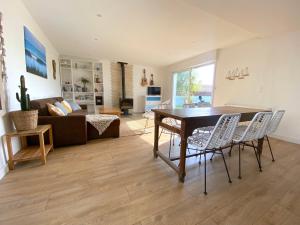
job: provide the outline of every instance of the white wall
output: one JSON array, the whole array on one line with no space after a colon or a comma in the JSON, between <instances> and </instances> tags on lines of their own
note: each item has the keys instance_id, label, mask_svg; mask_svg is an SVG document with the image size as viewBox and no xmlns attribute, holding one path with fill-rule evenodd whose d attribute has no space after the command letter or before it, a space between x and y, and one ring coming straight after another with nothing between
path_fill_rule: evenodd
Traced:
<instances>
[{"instance_id":1,"label":"white wall","mask_svg":"<svg viewBox=\"0 0 300 225\"><path fill-rule=\"evenodd\" d=\"M104 97L104 105L112 107L112 94L111 89L112 91L111 82L111 61L107 60L99 60L102 62L103 78L103 82L104 94L103 99Z\"/></svg>"},{"instance_id":2,"label":"white wall","mask_svg":"<svg viewBox=\"0 0 300 225\"><path fill-rule=\"evenodd\" d=\"M232 47L220 50L218 54L216 73L215 92L214 105L235 104L256 107L279 109L286 109L286 114L275 136L293 142L300 143L300 115L299 117L300 106L299 102L300 96L300 32L274 37L252 40ZM228 70L231 70L237 67L242 68L248 66L249 68L250 76L243 80L238 80L230 81L225 79Z\"/></svg>"},{"instance_id":3,"label":"white wall","mask_svg":"<svg viewBox=\"0 0 300 225\"><path fill-rule=\"evenodd\" d=\"M163 83L163 73L161 69L147 66L137 65L133 65L133 91L134 105L133 112L138 113L144 112L145 102L145 98L147 91L147 87L145 87L141 86L141 80L143 76L143 69L147 70L146 71L146 76L149 84L151 76L149 75L153 74L154 80L154 86L161 86ZM162 92L164 92L164 88L162 88Z\"/></svg>"},{"instance_id":4,"label":"white wall","mask_svg":"<svg viewBox=\"0 0 300 225\"><path fill-rule=\"evenodd\" d=\"M61 96L60 89L60 82L58 57L58 53L46 37L20 0L6 1L8 0L0 0L0 10L3 14L3 21L6 55L6 62L8 78L7 83L7 111L17 110L20 109L19 104L15 98L15 93L20 91L18 87L20 75L25 75L26 83L31 99L57 96ZM48 80L35 75L26 72L25 61L24 39L23 28L24 24L46 48L46 52L48 71L47 70ZM3 136L5 132L9 131L12 128L10 120L6 114L0 118L0 136ZM0 177L2 177L7 170L6 159L4 155L4 146L1 141L2 149L0 153ZM53 79L52 70L52 59L56 59L57 69L57 76L56 80Z\"/></svg>"}]
</instances>

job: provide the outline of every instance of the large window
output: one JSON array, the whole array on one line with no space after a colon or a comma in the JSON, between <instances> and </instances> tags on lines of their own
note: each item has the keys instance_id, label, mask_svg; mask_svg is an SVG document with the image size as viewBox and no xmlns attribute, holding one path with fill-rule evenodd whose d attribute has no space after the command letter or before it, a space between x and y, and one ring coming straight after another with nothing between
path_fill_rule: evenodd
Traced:
<instances>
[{"instance_id":1,"label":"large window","mask_svg":"<svg viewBox=\"0 0 300 225\"><path fill-rule=\"evenodd\" d=\"M173 107L178 108L182 108L186 104L192 104L200 107L211 106L212 102L213 91L213 87L215 68L215 64L208 64L183 71L174 73L173 94Z\"/></svg>"}]
</instances>

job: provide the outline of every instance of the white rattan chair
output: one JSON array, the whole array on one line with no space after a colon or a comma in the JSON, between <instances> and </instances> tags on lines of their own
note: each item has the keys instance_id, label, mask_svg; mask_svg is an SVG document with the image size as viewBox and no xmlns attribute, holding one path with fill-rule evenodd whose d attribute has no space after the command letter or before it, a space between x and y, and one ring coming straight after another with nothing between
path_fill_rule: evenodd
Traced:
<instances>
[{"instance_id":1,"label":"white rattan chair","mask_svg":"<svg viewBox=\"0 0 300 225\"><path fill-rule=\"evenodd\" d=\"M276 111L275 111L271 119L266 131L266 135L265 135L269 148L272 158L273 163L275 161L271 146L268 135L275 133L285 113L285 110L278 110Z\"/></svg>"},{"instance_id":2,"label":"white rattan chair","mask_svg":"<svg viewBox=\"0 0 300 225\"><path fill-rule=\"evenodd\" d=\"M176 134L169 130L165 128L162 128L160 134L159 133L159 138L161 137L162 133L171 135L170 136L169 145L169 157L170 159L172 145L174 145L175 139ZM154 120L154 112L150 109L143 114L143 117L146 118L146 121L144 129L144 133L146 133L146 129L148 126L149 119L150 120ZM178 121L172 118L165 118L161 121L171 126L179 128L180 128L180 121ZM152 108L153 109L167 109L171 108L171 101L169 100L166 101Z\"/></svg>"},{"instance_id":3,"label":"white rattan chair","mask_svg":"<svg viewBox=\"0 0 300 225\"><path fill-rule=\"evenodd\" d=\"M251 121L248 126L242 125L237 127L237 128L234 135L233 140L229 154L230 156L232 149L233 145L238 145L239 155L239 174L238 178L241 179L241 144L249 146L253 148L258 163L259 169L261 172L262 170L261 163L257 150L257 146L255 146L254 141L258 141L257 140L262 138L266 135L266 131L273 114L272 112L258 112ZM251 143L251 145L246 143L249 142Z\"/></svg>"},{"instance_id":4,"label":"white rattan chair","mask_svg":"<svg viewBox=\"0 0 300 225\"><path fill-rule=\"evenodd\" d=\"M168 154L169 158L171 157L171 153L172 145L174 146L175 142L175 137L178 136L177 134L166 128L161 128L161 132L160 133L159 138L161 137L162 133L171 135L170 136L169 145L169 149ZM181 125L180 121L178 121L172 118L167 117L162 120L162 122L172 127L175 127L181 129Z\"/></svg>"},{"instance_id":5,"label":"white rattan chair","mask_svg":"<svg viewBox=\"0 0 300 225\"><path fill-rule=\"evenodd\" d=\"M229 173L228 169L223 152L223 149L230 147L234 133L240 119L241 114L225 114L220 117L216 125L211 133L207 133L203 132L194 134L188 138L188 143L196 147L204 156L205 163L204 170L204 194L207 194L206 187L206 153L214 153L221 154L223 159L228 178L230 184L232 182Z\"/></svg>"},{"instance_id":6,"label":"white rattan chair","mask_svg":"<svg viewBox=\"0 0 300 225\"><path fill-rule=\"evenodd\" d=\"M154 120L154 111L153 113L152 109L166 109L171 107L171 105L170 100L167 100L163 102L162 103L152 107L151 109L147 109L143 115L143 118L147 119L146 120L144 128L144 133L145 133L148 126L149 120Z\"/></svg>"}]
</instances>

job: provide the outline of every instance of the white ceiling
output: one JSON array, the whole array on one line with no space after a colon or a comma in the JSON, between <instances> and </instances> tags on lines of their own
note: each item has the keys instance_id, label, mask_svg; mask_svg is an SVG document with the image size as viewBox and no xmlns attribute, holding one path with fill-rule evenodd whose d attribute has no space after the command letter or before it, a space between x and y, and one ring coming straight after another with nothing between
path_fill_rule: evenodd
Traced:
<instances>
[{"instance_id":1,"label":"white ceiling","mask_svg":"<svg viewBox=\"0 0 300 225\"><path fill-rule=\"evenodd\" d=\"M23 0L25 5L54 45L61 54L92 58L104 59L156 66L164 66L212 50L230 45L249 39L274 32L292 30L299 25L300 20L293 21L300 16L294 14L295 10L284 7L285 17L280 13L280 2L297 2L290 0L264 0L268 5L258 0L252 0L253 6L245 0L236 1L232 0L111 0L50 0ZM274 11L272 2L276 2ZM293 12L289 17L285 14ZM271 12L276 14L273 19ZM102 14L100 18L95 15ZM269 29L265 31L266 25ZM269 11L264 15L265 10ZM255 7L255 3L260 7ZM234 2L238 2L235 6Z\"/></svg>"},{"instance_id":2,"label":"white ceiling","mask_svg":"<svg viewBox=\"0 0 300 225\"><path fill-rule=\"evenodd\" d=\"M266 36L295 31L300 31L300 0L185 0L198 7L227 21L235 24L247 30L260 36Z\"/></svg>"}]
</instances>

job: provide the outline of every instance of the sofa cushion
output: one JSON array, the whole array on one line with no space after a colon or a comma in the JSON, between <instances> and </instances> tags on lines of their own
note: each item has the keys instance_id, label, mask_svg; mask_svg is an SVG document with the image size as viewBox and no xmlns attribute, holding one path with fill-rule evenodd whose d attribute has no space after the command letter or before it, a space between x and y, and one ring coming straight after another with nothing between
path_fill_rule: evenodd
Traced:
<instances>
[{"instance_id":1,"label":"sofa cushion","mask_svg":"<svg viewBox=\"0 0 300 225\"><path fill-rule=\"evenodd\" d=\"M68 113L67 109L59 102L55 102L54 105L61 110L64 114L65 115L69 114ZM48 109L49 111L49 108Z\"/></svg>"},{"instance_id":2,"label":"sofa cushion","mask_svg":"<svg viewBox=\"0 0 300 225\"><path fill-rule=\"evenodd\" d=\"M47 103L48 110L50 115L53 116L66 116L66 114L59 108L49 103Z\"/></svg>"},{"instance_id":3,"label":"sofa cushion","mask_svg":"<svg viewBox=\"0 0 300 225\"><path fill-rule=\"evenodd\" d=\"M70 100L67 100L67 101L70 105L72 109L72 111L74 111L81 110L82 109L79 104L78 104L74 101Z\"/></svg>"},{"instance_id":4,"label":"sofa cushion","mask_svg":"<svg viewBox=\"0 0 300 225\"><path fill-rule=\"evenodd\" d=\"M65 100L64 99L61 103L64 107L65 109L66 107L67 112L70 113L73 111L72 108L69 103Z\"/></svg>"},{"instance_id":5,"label":"sofa cushion","mask_svg":"<svg viewBox=\"0 0 300 225\"><path fill-rule=\"evenodd\" d=\"M35 109L39 111L38 112L39 116L48 116L50 115L48 111L47 103L53 104L58 101L60 102L64 100L63 99L62 97L55 97L51 98L40 99L32 100L30 103L30 105L31 109Z\"/></svg>"}]
</instances>

